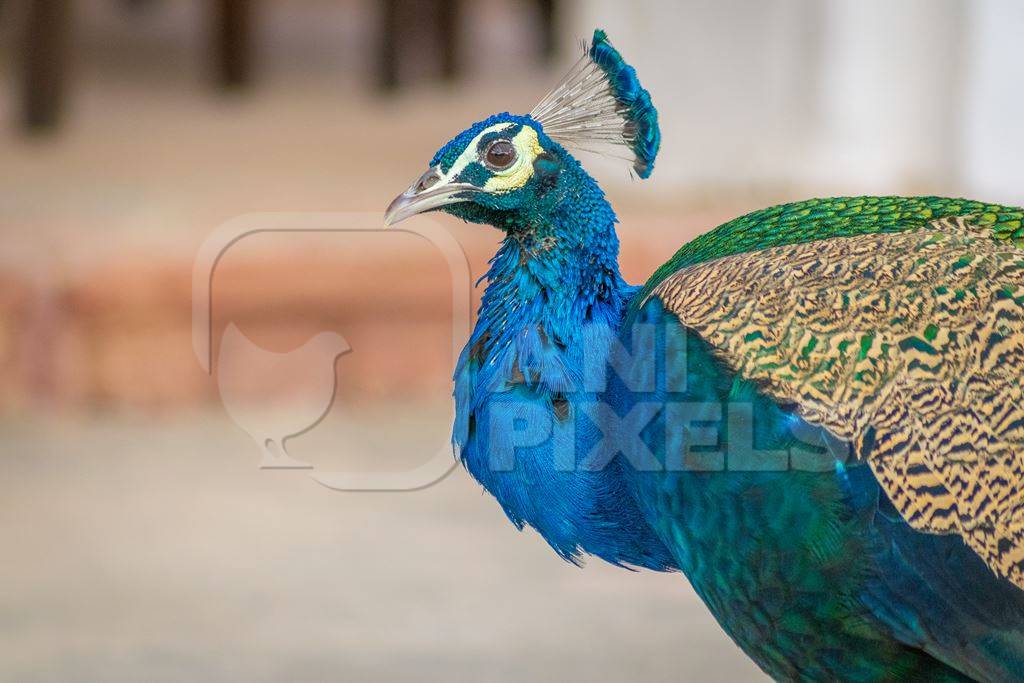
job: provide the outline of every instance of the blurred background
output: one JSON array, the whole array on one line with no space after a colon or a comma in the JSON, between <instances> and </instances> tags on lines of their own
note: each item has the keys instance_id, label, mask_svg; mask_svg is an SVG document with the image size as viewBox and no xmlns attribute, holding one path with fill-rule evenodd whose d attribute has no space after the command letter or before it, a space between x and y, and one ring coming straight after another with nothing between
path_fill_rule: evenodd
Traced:
<instances>
[{"instance_id":1,"label":"blurred background","mask_svg":"<svg viewBox=\"0 0 1024 683\"><path fill-rule=\"evenodd\" d=\"M623 572L594 562L581 571L557 559L533 533L519 534L461 469L426 490L400 494L338 493L318 485L303 471L261 471L258 443L227 413L217 358L225 329L234 324L264 360L302 348L320 331L341 334L352 349L337 361L337 400L318 427L288 443L291 454L323 471L403 471L425 463L448 436L452 345L463 341L451 326L453 285L443 253L411 234L264 234L246 238L225 252L211 279L212 374L206 374L192 348L192 270L203 244L223 222L250 212L378 212L423 171L434 150L470 123L495 111L527 112L578 56L578 42L602 26L638 71L660 110L664 142L653 179L635 183L615 162L583 156L620 213L623 273L638 283L685 241L742 212L815 194L948 194L1019 205L1024 203L1024 54L1024 4L1010 0L683 0L479 0L0 0L0 542L0 680L557 680L761 680L761 676L714 624L681 576ZM248 401L268 400L304 371L330 375L333 352L270 371L269 361L233 384ZM440 217L435 221L460 242L474 280L498 244L498 232Z\"/></svg>"}]
</instances>

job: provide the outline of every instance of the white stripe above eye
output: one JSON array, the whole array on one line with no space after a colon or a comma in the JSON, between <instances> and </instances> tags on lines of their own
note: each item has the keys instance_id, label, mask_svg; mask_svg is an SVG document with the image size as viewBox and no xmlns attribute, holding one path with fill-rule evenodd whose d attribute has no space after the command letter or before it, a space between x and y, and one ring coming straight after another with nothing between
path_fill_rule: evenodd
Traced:
<instances>
[{"instance_id":1,"label":"white stripe above eye","mask_svg":"<svg viewBox=\"0 0 1024 683\"><path fill-rule=\"evenodd\" d=\"M517 124L510 122L503 122L489 127L480 132L465 148L444 177L445 182L451 182L471 163L478 160L478 145L481 138L486 135L495 132L503 131L515 126Z\"/></svg>"}]
</instances>

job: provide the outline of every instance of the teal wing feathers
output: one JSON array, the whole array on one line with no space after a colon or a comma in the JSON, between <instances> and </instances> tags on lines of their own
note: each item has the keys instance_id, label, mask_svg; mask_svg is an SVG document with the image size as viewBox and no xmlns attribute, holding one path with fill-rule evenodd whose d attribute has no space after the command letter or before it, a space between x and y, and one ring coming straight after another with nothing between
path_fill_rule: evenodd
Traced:
<instances>
[{"instance_id":1,"label":"teal wing feathers","mask_svg":"<svg viewBox=\"0 0 1024 683\"><path fill-rule=\"evenodd\" d=\"M679 251L670 272L659 271L634 303L631 322L664 308L707 352L702 366L691 353L685 362L690 392L732 402L741 393L762 407L761 419L747 430L774 445L790 448L785 431L797 425L820 435L821 443L849 442L854 458L838 456L818 474L788 472L675 474L637 479L637 493L655 524L683 556L680 563L730 634L771 674L784 677L799 647L819 647L815 661L836 662L843 647L854 646L865 656L840 666L862 666L865 679L930 670L933 677L1015 680L1024 666L1024 532L1024 418L1020 393L1024 367L1024 250L1020 246L1020 210L960 200L865 198L854 205L890 206L886 219L872 229L869 220L813 217L852 200L821 200L769 210L770 217L738 219L735 225L784 225L782 232L750 236L721 228ZM799 625L790 637L750 635L755 612L776 599L782 590L789 613L849 635L839 641L810 632L798 645ZM737 570L734 557L742 543L722 544L707 524L732 524L730 539L747 539L752 562ZM772 500L779 514L763 513L765 477L787 494ZM766 572L765 548L790 560ZM750 239L767 249L731 251ZM792 593L817 596L802 606ZM802 213L806 222L785 218ZM821 590L823 575L832 587Z\"/></svg>"},{"instance_id":2,"label":"teal wing feathers","mask_svg":"<svg viewBox=\"0 0 1024 683\"><path fill-rule=\"evenodd\" d=\"M653 291L682 322L707 340L727 367L756 383L779 403L794 404L803 419L853 443L857 457L868 463L898 512L917 530L958 534L996 574L1024 587L1024 249L991 239L991 231L962 218L935 221L918 230L837 238L735 255L681 269Z\"/></svg>"},{"instance_id":3,"label":"teal wing feathers","mask_svg":"<svg viewBox=\"0 0 1024 683\"><path fill-rule=\"evenodd\" d=\"M616 383L610 384L608 400L622 413L630 412L635 401L650 401L667 406L642 435L662 466L660 470L627 472L634 497L686 576L729 636L770 675L779 680L918 680L941 681L971 680L951 659L943 660L921 646L928 637L902 640L896 629L875 614L872 600L893 604L892 589L878 581L883 574L875 559L886 556L886 542L872 530L879 490L871 476L848 485L838 470L855 476L867 467L847 461L848 446L822 429L802 421L791 408L780 404L724 366L700 335L686 333L684 353L678 341L666 341L672 330L682 331L677 319L654 298L641 311L638 321L665 329L656 339L658 348L639 352L666 358L654 395L632 393ZM914 613L913 605L896 609L898 616ZM984 577L994 581L994 575L984 567ZM683 409L673 416L673 405Z\"/></svg>"}]
</instances>

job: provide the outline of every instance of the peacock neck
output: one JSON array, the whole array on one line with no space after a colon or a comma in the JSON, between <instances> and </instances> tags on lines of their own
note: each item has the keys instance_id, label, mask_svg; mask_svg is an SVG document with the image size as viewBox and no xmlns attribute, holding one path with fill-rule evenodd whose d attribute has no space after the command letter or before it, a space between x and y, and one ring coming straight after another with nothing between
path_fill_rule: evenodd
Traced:
<instances>
[{"instance_id":1,"label":"peacock neck","mask_svg":"<svg viewBox=\"0 0 1024 683\"><path fill-rule=\"evenodd\" d=\"M617 332L628 299L635 290L624 282L618 270L614 214L595 184L576 188L554 210L505 225L507 234L490 266L477 325L462 355L455 376L456 418L452 438L468 471L490 491L516 526L532 525L560 555L575 562L583 551L612 562L661 569L672 567L670 554L643 521L641 513L627 491L618 464L592 470L580 464L598 436L595 429L576 429L596 397L583 382L584 364L607 359L608 340Z\"/></svg>"},{"instance_id":2,"label":"peacock neck","mask_svg":"<svg viewBox=\"0 0 1024 683\"><path fill-rule=\"evenodd\" d=\"M576 184L550 211L522 214L505 226L506 234L485 276L487 286L482 299L475 342L481 342L487 355L500 354L517 336L529 330L540 334L549 342L568 349L579 342L581 332L587 325L600 324L617 330L627 301L634 290L621 277L618 264L619 245L615 230L616 216L599 188L587 177L588 182Z\"/></svg>"}]
</instances>

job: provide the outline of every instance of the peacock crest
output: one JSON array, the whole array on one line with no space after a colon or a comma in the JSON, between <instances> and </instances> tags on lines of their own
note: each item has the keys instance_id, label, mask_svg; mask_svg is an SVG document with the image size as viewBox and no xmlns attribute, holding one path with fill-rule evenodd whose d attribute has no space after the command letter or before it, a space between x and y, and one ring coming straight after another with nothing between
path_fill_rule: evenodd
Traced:
<instances>
[{"instance_id":1,"label":"peacock crest","mask_svg":"<svg viewBox=\"0 0 1024 683\"><path fill-rule=\"evenodd\" d=\"M612 46L603 30L597 29L591 44L583 44L583 54L566 75L540 102L530 113L530 117L539 123L550 138L567 147L622 159L632 163L632 168L640 178L646 178L651 174L660 145L660 133L657 114L648 91L641 86L634 68L625 62L618 51Z\"/></svg>"}]
</instances>

